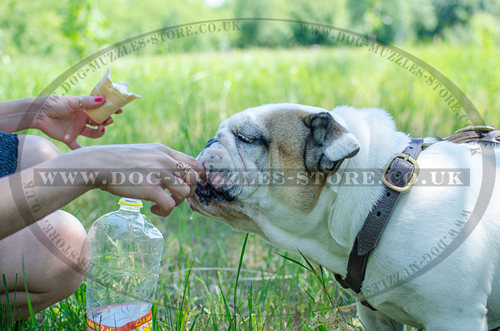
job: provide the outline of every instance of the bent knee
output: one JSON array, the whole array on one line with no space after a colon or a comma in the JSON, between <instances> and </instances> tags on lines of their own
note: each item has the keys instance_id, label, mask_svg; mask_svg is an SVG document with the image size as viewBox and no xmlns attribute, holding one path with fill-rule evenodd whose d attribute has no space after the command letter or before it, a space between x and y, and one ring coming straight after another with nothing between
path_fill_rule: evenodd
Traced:
<instances>
[{"instance_id":1,"label":"bent knee","mask_svg":"<svg viewBox=\"0 0 500 331\"><path fill-rule=\"evenodd\" d=\"M49 256L45 262L46 268L46 292L45 297L50 301L57 302L69 296L75 292L81 284L85 275L87 254L87 234L83 226L78 219L69 213L60 210L51 214L41 221L41 228L45 235L46 239L45 246L50 246L51 256Z\"/></svg>"},{"instance_id":2,"label":"bent knee","mask_svg":"<svg viewBox=\"0 0 500 331\"><path fill-rule=\"evenodd\" d=\"M64 237L70 237L74 240L71 241L85 241L87 234L85 229L81 222L77 218L71 214L65 211L61 210L57 210L43 219L37 222L42 222L41 224L49 225Z\"/></svg>"},{"instance_id":3,"label":"bent knee","mask_svg":"<svg viewBox=\"0 0 500 331\"><path fill-rule=\"evenodd\" d=\"M58 252L52 260L52 265L50 273L50 284L47 295L56 302L66 298L75 292L81 284L85 276L87 256L87 234L83 226L78 219L69 213L59 210L52 214L52 217L45 222L44 227L50 231L47 236Z\"/></svg>"},{"instance_id":4,"label":"bent knee","mask_svg":"<svg viewBox=\"0 0 500 331\"><path fill-rule=\"evenodd\" d=\"M59 268L63 275L77 273L83 278L85 271L87 255L87 234L84 227L78 219L71 214L61 210L58 210L45 218L41 224L46 240L57 250L56 255L58 259L54 262Z\"/></svg>"},{"instance_id":5,"label":"bent knee","mask_svg":"<svg viewBox=\"0 0 500 331\"><path fill-rule=\"evenodd\" d=\"M56 146L55 144L48 140L42 137L34 135L19 135L18 160L18 171L31 167L35 165L49 160L54 158L60 154L60 150Z\"/></svg>"},{"instance_id":6,"label":"bent knee","mask_svg":"<svg viewBox=\"0 0 500 331\"><path fill-rule=\"evenodd\" d=\"M15 285L16 277L26 277L29 290L38 293L59 293L63 296L69 296L81 283L85 274L86 260L86 231L80 222L72 215L63 211L56 211L43 219L27 227L0 241L0 272L6 274L9 291L23 289L22 284Z\"/></svg>"},{"instance_id":7,"label":"bent knee","mask_svg":"<svg viewBox=\"0 0 500 331\"><path fill-rule=\"evenodd\" d=\"M19 293L21 297L26 291L24 284L26 283L33 309L37 312L68 297L75 292L82 283L85 273L85 263L81 263L86 260L86 231L80 222L72 215L63 211L56 211L43 219L27 227L0 241L0 274L5 275L6 289L0 288L0 304L4 301L3 293L8 292ZM28 316L28 312L20 297L19 308L23 316Z\"/></svg>"},{"instance_id":8,"label":"bent knee","mask_svg":"<svg viewBox=\"0 0 500 331\"><path fill-rule=\"evenodd\" d=\"M47 291L46 296L49 301L57 302L68 297L76 291L81 284L85 276L87 255L87 234L83 226L76 217L64 211L59 210L50 215L44 221L42 228L49 229L46 233L52 247L57 250L48 263L51 267L47 271Z\"/></svg>"}]
</instances>

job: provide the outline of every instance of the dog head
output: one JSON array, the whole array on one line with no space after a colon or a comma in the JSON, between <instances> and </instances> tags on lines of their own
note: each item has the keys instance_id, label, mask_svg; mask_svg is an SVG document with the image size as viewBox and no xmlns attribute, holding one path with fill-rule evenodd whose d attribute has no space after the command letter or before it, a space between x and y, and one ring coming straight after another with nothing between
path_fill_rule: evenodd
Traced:
<instances>
[{"instance_id":1,"label":"dog head","mask_svg":"<svg viewBox=\"0 0 500 331\"><path fill-rule=\"evenodd\" d=\"M273 223L274 226L289 228L294 232L303 226L287 219L287 215L307 215L314 209L325 185L327 177L337 171L344 159L353 157L359 150L359 143L332 113L320 108L291 104L272 104L248 109L234 115L221 123L215 137L210 140L197 159L206 167L208 181L198 184L195 196L187 200L192 209L201 214L224 222L238 230L252 232L269 237L268 231L263 230L263 222Z\"/></svg>"}]
</instances>

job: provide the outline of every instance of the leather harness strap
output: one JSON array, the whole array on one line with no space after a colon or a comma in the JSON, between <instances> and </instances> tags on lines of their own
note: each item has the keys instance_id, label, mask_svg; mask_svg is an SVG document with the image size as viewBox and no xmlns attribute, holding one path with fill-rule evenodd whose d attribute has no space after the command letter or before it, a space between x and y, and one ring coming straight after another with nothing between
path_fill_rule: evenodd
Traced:
<instances>
[{"instance_id":1,"label":"leather harness strap","mask_svg":"<svg viewBox=\"0 0 500 331\"><path fill-rule=\"evenodd\" d=\"M370 252L376 246L387 223L394 207L403 189L407 188L408 184L415 175L417 170L415 163L411 159L415 160L422 149L422 139L412 139L410 143L404 150L402 154L397 154L392 160L383 175L385 180L392 185L393 189L385 185L381 199L373 206L356 238L350 254L347 269L347 274L345 278L335 273L336 280L345 288L350 288L357 293L361 292L361 286L363 281ZM366 301L362 303L373 309Z\"/></svg>"},{"instance_id":2,"label":"leather harness strap","mask_svg":"<svg viewBox=\"0 0 500 331\"><path fill-rule=\"evenodd\" d=\"M458 130L454 135L444 138L444 140L456 143L465 143L469 142L476 141L491 143L500 143L500 131L495 131L495 127L491 126L478 126L474 127L468 127Z\"/></svg>"},{"instance_id":3,"label":"leather harness strap","mask_svg":"<svg viewBox=\"0 0 500 331\"><path fill-rule=\"evenodd\" d=\"M411 139L409 144L402 153L398 153L390 162L382 176L382 180L385 184L383 194L376 204L373 206L356 238L348 259L347 273L345 278L335 273L335 277L342 287L351 289L357 293L361 292L363 282L370 253L376 246L389 219L393 209L399 198L401 193L410 189L415 181L418 174L418 165L416 160L422 149L423 143L423 139ZM479 142L496 143L500 143L500 131L494 131L496 128L489 126L483 126L479 127L470 127L459 130L453 135L446 138L444 140L456 143ZM365 300L360 303L374 310L376 310Z\"/></svg>"}]
</instances>

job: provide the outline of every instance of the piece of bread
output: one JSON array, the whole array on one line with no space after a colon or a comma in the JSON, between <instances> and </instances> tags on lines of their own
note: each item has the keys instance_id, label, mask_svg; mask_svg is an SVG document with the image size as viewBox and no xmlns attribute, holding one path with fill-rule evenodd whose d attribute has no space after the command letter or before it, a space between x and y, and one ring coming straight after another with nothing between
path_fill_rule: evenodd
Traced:
<instances>
[{"instance_id":1,"label":"piece of bread","mask_svg":"<svg viewBox=\"0 0 500 331\"><path fill-rule=\"evenodd\" d=\"M97 123L101 124L114 113L128 103L141 96L134 93L128 92L128 83L123 82L117 83L112 82L110 74L111 67L110 69L109 67L105 74L93 89L90 94L92 96L105 96L105 103L98 108L88 109L86 111L89 117Z\"/></svg>"}]
</instances>

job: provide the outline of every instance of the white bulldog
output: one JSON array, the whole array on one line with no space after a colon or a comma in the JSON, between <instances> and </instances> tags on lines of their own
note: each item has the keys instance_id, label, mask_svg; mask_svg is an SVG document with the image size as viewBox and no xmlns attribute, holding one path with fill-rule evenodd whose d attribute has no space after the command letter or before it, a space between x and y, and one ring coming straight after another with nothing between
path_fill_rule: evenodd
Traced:
<instances>
[{"instance_id":1,"label":"white bulldog","mask_svg":"<svg viewBox=\"0 0 500 331\"><path fill-rule=\"evenodd\" d=\"M411 140L407 135L397 131L390 115L381 109L359 109L343 106L330 111L314 107L292 104L271 104L244 110L221 123L215 138L211 139L198 158L207 169L208 181L198 185L195 196L188 201L192 209L201 214L221 221L238 230L255 233L276 245L293 252L300 252L309 259L335 273L345 277L348 259L356 236L368 214L383 192L383 184L369 172L376 168L380 174L397 152L401 153ZM371 252L361 293L352 293L358 300L358 314L366 330L402 330L404 324L430 330L487 330L500 326L500 148L478 143L456 144L449 142L438 142L424 149L417 160L421 170L421 178L410 191L402 194L375 249ZM376 311L359 304L365 299Z\"/></svg>"}]
</instances>

